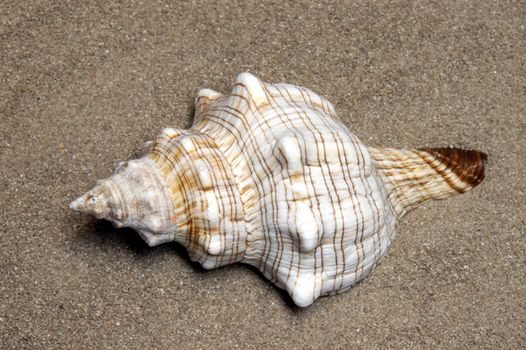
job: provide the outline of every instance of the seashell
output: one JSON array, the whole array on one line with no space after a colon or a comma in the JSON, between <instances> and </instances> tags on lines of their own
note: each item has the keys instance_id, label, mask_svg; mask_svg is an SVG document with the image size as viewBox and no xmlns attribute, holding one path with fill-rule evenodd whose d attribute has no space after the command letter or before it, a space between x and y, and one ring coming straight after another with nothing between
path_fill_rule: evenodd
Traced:
<instances>
[{"instance_id":1,"label":"seashell","mask_svg":"<svg viewBox=\"0 0 526 350\"><path fill-rule=\"evenodd\" d=\"M206 270L238 262L254 265L273 283L287 291L298 306L308 306L321 296L343 292L367 276L386 254L395 234L396 221L406 213L427 200L444 198L468 190L483 180L486 155L478 151L449 148L427 148L416 150L367 147L338 120L332 104L309 89L286 84L269 84L248 73L239 74L230 94L224 95L209 89L200 90L196 99L194 122L189 130L164 128L157 139L144 147L144 157L120 163L111 177L101 181L90 191L70 204L71 208L111 222L118 227L126 226L135 229L150 246L175 241L185 246L192 260L198 261Z\"/></svg>"}]
</instances>

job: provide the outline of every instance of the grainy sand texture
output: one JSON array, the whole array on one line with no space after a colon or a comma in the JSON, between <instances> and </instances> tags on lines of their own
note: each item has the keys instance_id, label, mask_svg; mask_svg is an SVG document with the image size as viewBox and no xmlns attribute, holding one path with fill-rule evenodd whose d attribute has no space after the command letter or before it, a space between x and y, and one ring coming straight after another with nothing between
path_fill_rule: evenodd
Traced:
<instances>
[{"instance_id":1,"label":"grainy sand texture","mask_svg":"<svg viewBox=\"0 0 526 350\"><path fill-rule=\"evenodd\" d=\"M175 1L5 1L0 4L0 349L253 349L382 348L405 349L518 349L526 347L526 216L525 183L526 89L526 3L522 1ZM190 260L182 248L174 243L149 249L131 229L116 230L108 224L91 222L68 209L69 202L111 173L117 162L131 157L163 127L189 127L195 93L202 86L227 92L237 73L249 70L268 82L286 82L308 87L333 102L341 119L367 145L400 147L455 146L480 149L490 154L486 181L468 194L427 204L404 217L386 260L364 281L344 294L321 299L306 309L295 308L286 295L248 267L238 264L206 272Z\"/></svg>"}]
</instances>

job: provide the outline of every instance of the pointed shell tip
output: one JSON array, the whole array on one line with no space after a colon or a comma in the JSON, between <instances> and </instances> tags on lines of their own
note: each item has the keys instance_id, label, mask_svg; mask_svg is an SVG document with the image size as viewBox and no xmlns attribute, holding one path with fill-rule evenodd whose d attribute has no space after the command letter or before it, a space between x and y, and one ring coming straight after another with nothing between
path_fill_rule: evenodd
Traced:
<instances>
[{"instance_id":1,"label":"pointed shell tip","mask_svg":"<svg viewBox=\"0 0 526 350\"><path fill-rule=\"evenodd\" d=\"M70 203L69 206L70 209L77 211L79 211L79 207L81 206L82 198L83 197L80 197Z\"/></svg>"}]
</instances>

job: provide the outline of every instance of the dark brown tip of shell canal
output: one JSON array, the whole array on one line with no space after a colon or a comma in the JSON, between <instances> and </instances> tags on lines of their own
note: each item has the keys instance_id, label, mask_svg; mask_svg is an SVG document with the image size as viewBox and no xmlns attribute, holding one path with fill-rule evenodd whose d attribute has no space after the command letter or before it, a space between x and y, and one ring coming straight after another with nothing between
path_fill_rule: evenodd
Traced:
<instances>
[{"instance_id":1,"label":"dark brown tip of shell canal","mask_svg":"<svg viewBox=\"0 0 526 350\"><path fill-rule=\"evenodd\" d=\"M429 153L439 161L445 165L451 171L463 182L472 187L477 186L484 178L485 164L487 160L487 154L477 150L467 150L456 148L425 148L420 150Z\"/></svg>"}]
</instances>

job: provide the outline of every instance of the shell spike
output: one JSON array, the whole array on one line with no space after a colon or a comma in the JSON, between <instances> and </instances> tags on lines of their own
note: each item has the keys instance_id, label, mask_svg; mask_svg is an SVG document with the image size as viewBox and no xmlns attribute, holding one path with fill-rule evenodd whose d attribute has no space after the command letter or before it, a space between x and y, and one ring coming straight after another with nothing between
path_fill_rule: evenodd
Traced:
<instances>
[{"instance_id":1,"label":"shell spike","mask_svg":"<svg viewBox=\"0 0 526 350\"><path fill-rule=\"evenodd\" d=\"M224 96L220 93L211 89L205 88L199 90L196 97L195 101L195 105L194 120L198 120L202 114L206 113L209 109L211 103L220 99Z\"/></svg>"},{"instance_id":2,"label":"shell spike","mask_svg":"<svg viewBox=\"0 0 526 350\"><path fill-rule=\"evenodd\" d=\"M264 85L257 77L250 73L245 72L238 75L236 79L236 84L239 84L243 86L247 89L249 97L258 108L260 108L270 103L267 96Z\"/></svg>"}]
</instances>

